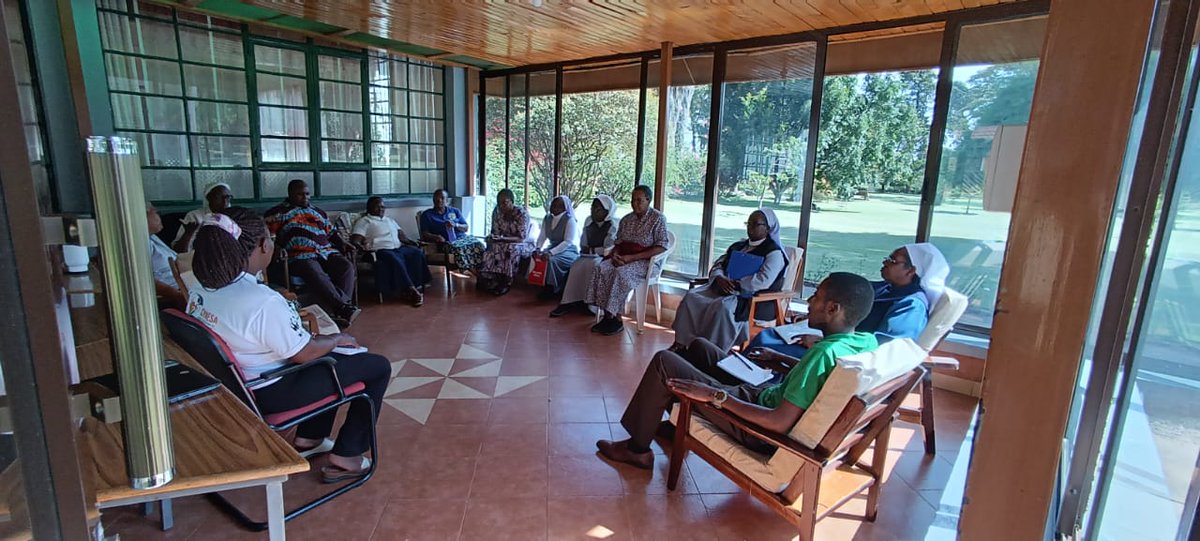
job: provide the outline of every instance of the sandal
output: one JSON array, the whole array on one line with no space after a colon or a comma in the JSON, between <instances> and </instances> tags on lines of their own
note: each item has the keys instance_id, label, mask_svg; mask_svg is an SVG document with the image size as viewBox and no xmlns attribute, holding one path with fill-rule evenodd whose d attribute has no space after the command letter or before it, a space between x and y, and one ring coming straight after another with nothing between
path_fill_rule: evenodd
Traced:
<instances>
[{"instance_id":1,"label":"sandal","mask_svg":"<svg viewBox=\"0 0 1200 541\"><path fill-rule=\"evenodd\" d=\"M335 443L330 438L324 438L322 442L314 446L306 448L295 448L301 457L307 459L311 457L327 453L331 451Z\"/></svg>"},{"instance_id":2,"label":"sandal","mask_svg":"<svg viewBox=\"0 0 1200 541\"><path fill-rule=\"evenodd\" d=\"M361 467L357 470L347 470L337 466L331 465L325 466L321 468L322 482L328 484L349 480L357 479L364 476L370 471L371 465L371 460L364 456L361 459Z\"/></svg>"}]
</instances>

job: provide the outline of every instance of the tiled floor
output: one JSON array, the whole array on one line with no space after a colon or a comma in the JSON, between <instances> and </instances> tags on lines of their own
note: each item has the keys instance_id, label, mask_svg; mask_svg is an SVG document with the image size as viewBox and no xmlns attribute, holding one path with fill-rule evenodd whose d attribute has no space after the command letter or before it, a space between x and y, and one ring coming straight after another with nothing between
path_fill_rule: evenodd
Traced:
<instances>
[{"instance_id":1,"label":"tiled floor","mask_svg":"<svg viewBox=\"0 0 1200 541\"><path fill-rule=\"evenodd\" d=\"M592 320L585 317L547 318L552 305L535 301L531 292L519 288L501 299L475 293L465 281L458 281L458 294L451 298L435 286L421 309L395 304L368 306L351 331L363 344L393 361L393 379L379 423L380 452L378 473L366 485L287 524L291 540L382 540L689 539L793 539L791 526L694 456L688 456L679 488L671 493L665 487L667 460L660 454L652 472L609 464L596 456L594 440L626 437L618 418L652 354L672 343L671 331L650 327L640 337L628 321L624 335L603 337L587 332ZM862 498L818 524L817 539L953 539L967 460L963 443L975 404L971 398L938 390L938 456L924 456L919 426L896 423L888 450L890 469L876 523L861 522ZM104 512L106 527L124 540L187 539L265 539L267 534L244 532L201 497L175 501L176 526L168 532L157 531L157 519L142 517L133 506ZM293 478L284 487L289 507L322 489L315 472ZM260 490L232 495L245 508L265 517Z\"/></svg>"}]
</instances>

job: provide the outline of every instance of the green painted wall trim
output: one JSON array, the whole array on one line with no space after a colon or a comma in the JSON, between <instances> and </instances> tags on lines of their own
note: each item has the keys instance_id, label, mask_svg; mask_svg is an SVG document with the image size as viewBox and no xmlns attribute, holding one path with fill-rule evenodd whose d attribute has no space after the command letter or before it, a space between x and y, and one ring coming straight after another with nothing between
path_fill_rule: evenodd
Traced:
<instances>
[{"instance_id":1,"label":"green painted wall trim","mask_svg":"<svg viewBox=\"0 0 1200 541\"><path fill-rule=\"evenodd\" d=\"M342 39L349 41L365 45L388 49L405 54L419 56L428 56L442 54L446 52L440 50L407 43L360 32L356 32L342 37Z\"/></svg>"},{"instance_id":2,"label":"green painted wall trim","mask_svg":"<svg viewBox=\"0 0 1200 541\"><path fill-rule=\"evenodd\" d=\"M282 15L277 17L268 19L263 21L271 24L285 27L290 29L323 34L333 34L345 30L344 28L319 22L287 15Z\"/></svg>"},{"instance_id":3,"label":"green painted wall trim","mask_svg":"<svg viewBox=\"0 0 1200 541\"><path fill-rule=\"evenodd\" d=\"M282 14L273 10L239 2L238 0L206 0L195 6L196 8L240 19L259 21L280 17Z\"/></svg>"},{"instance_id":4,"label":"green painted wall trim","mask_svg":"<svg viewBox=\"0 0 1200 541\"><path fill-rule=\"evenodd\" d=\"M486 70L507 68L511 66L464 55L452 55L448 56L440 57L440 60L462 64Z\"/></svg>"}]
</instances>

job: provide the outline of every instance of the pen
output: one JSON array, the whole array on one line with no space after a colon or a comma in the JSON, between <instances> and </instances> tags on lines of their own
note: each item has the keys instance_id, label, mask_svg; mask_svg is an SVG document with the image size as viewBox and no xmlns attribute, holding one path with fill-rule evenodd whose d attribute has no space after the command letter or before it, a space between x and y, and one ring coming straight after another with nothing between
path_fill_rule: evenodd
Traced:
<instances>
[{"instance_id":1,"label":"pen","mask_svg":"<svg viewBox=\"0 0 1200 541\"><path fill-rule=\"evenodd\" d=\"M757 365L752 363L739 353L734 351L734 356L745 365L751 369L757 371L762 369Z\"/></svg>"}]
</instances>

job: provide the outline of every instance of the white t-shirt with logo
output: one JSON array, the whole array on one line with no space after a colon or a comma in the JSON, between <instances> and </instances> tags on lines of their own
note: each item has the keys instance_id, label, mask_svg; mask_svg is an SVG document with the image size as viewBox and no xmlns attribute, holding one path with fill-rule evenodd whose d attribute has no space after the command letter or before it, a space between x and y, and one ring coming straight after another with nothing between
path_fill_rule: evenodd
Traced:
<instances>
[{"instance_id":1,"label":"white t-shirt with logo","mask_svg":"<svg viewBox=\"0 0 1200 541\"><path fill-rule=\"evenodd\" d=\"M298 313L285 298L247 273L243 273L233 283L216 290L207 289L197 284L190 284L187 313L203 322L227 343L247 379L255 379L265 372L286 366L292 357L302 350L313 337L304 326ZM275 383L277 378L254 388Z\"/></svg>"},{"instance_id":2,"label":"white t-shirt with logo","mask_svg":"<svg viewBox=\"0 0 1200 541\"><path fill-rule=\"evenodd\" d=\"M351 230L352 235L362 235L366 240L366 245L369 250L382 250L399 248L401 246L398 233L400 229L397 223L390 217L379 217L367 214L358 219Z\"/></svg>"}]
</instances>

